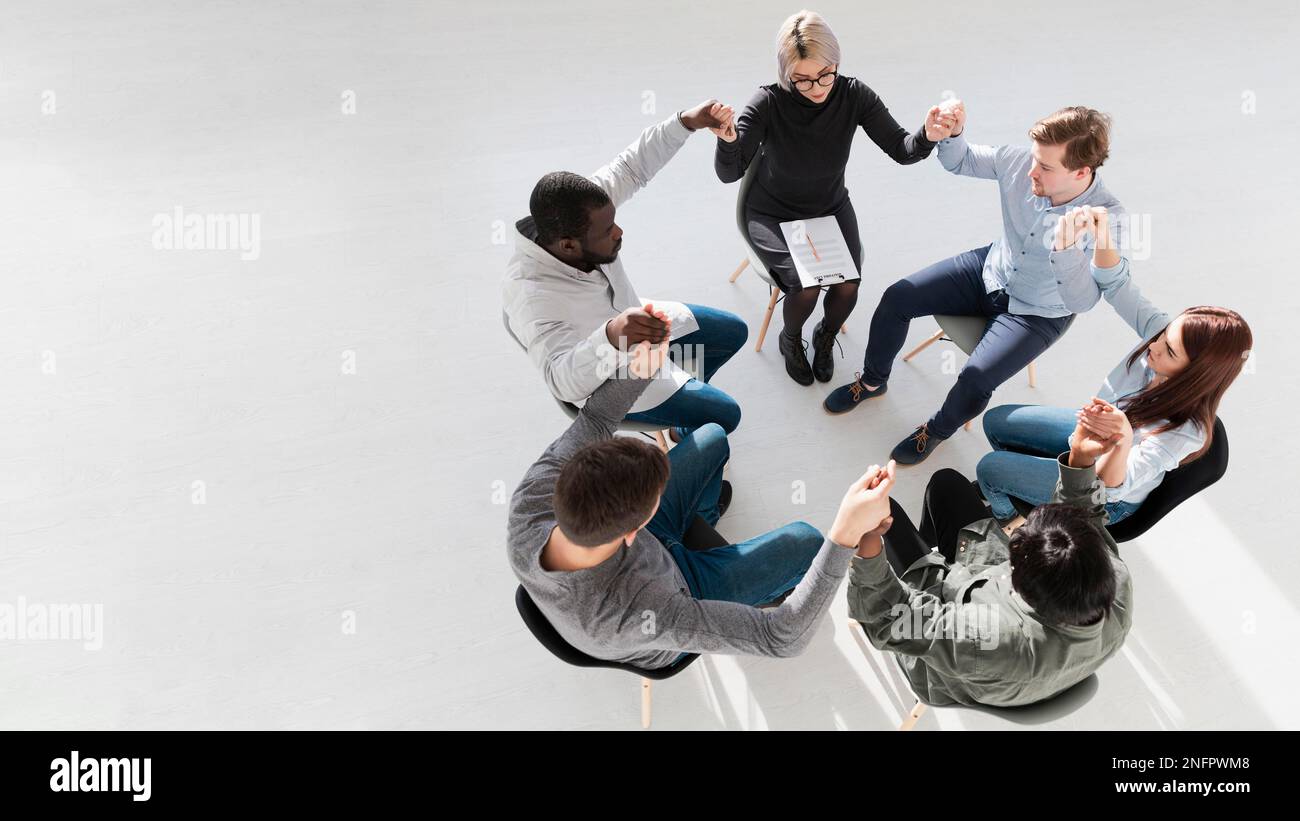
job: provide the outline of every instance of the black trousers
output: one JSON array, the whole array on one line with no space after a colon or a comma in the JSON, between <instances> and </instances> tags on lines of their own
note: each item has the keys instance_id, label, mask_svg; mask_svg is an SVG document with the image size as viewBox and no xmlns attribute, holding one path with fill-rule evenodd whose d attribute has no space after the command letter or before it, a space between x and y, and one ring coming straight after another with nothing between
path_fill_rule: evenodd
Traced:
<instances>
[{"instance_id":1,"label":"black trousers","mask_svg":"<svg viewBox=\"0 0 1300 821\"><path fill-rule=\"evenodd\" d=\"M886 556L895 572L899 576L918 559L929 553L935 545L949 563L955 562L959 531L971 523L991 517L990 511L966 477L956 470L945 468L933 474L926 487L919 531L896 500L890 499L891 512L893 523L883 539Z\"/></svg>"}]
</instances>

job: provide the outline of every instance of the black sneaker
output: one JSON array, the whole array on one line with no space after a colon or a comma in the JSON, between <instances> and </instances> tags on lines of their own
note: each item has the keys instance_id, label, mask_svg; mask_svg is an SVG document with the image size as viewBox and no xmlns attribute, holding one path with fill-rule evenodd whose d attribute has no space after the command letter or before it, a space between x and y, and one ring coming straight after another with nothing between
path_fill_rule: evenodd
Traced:
<instances>
[{"instance_id":1,"label":"black sneaker","mask_svg":"<svg viewBox=\"0 0 1300 821\"><path fill-rule=\"evenodd\" d=\"M719 518L724 516L731 503L733 495L733 488L730 482L724 479L722 481L717 505L719 513Z\"/></svg>"},{"instance_id":2,"label":"black sneaker","mask_svg":"<svg viewBox=\"0 0 1300 821\"><path fill-rule=\"evenodd\" d=\"M854 381L831 392L824 401L823 406L828 413L837 414L845 413L858 407L862 400L876 398L884 395L887 391L887 384L883 383L873 390L868 389L865 384L861 382L861 372L855 374Z\"/></svg>"},{"instance_id":3,"label":"black sneaker","mask_svg":"<svg viewBox=\"0 0 1300 821\"><path fill-rule=\"evenodd\" d=\"M824 321L818 323L813 332L812 345L814 353L812 368L815 378L819 381L824 383L830 381L833 375L833 347L838 344L837 335L834 330L827 332L823 331Z\"/></svg>"},{"instance_id":4,"label":"black sneaker","mask_svg":"<svg viewBox=\"0 0 1300 821\"><path fill-rule=\"evenodd\" d=\"M799 384L805 386L813 385L814 379L813 372L806 353L806 344L802 338L790 338L783 329L779 336L779 349L785 361L786 370L790 377Z\"/></svg>"},{"instance_id":5,"label":"black sneaker","mask_svg":"<svg viewBox=\"0 0 1300 821\"><path fill-rule=\"evenodd\" d=\"M897 464L906 466L918 464L926 459L944 439L933 435L928 432L927 424L923 424L895 447L891 453L891 457Z\"/></svg>"}]
</instances>

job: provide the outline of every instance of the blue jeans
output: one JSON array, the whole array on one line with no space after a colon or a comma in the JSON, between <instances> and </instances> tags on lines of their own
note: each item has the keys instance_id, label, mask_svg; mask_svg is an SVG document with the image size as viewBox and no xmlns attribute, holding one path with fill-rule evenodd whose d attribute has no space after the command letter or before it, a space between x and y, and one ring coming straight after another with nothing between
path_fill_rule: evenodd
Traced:
<instances>
[{"instance_id":1,"label":"blue jeans","mask_svg":"<svg viewBox=\"0 0 1300 821\"><path fill-rule=\"evenodd\" d=\"M894 283L885 290L872 319L861 381L871 386L888 382L894 360L904 344L911 319L938 314L982 316L989 320L984 333L937 413L927 422L930 434L945 439L985 409L995 389L1038 357L1068 329L1074 315L1054 318L1010 313L1008 296L1002 289L988 294L981 275L990 245L959 254L932 265Z\"/></svg>"},{"instance_id":2,"label":"blue jeans","mask_svg":"<svg viewBox=\"0 0 1300 821\"><path fill-rule=\"evenodd\" d=\"M689 550L681 540L697 513L713 526L718 521L718 502L724 465L730 454L725 432L718 424L704 424L669 451L670 478L661 497L658 511L645 528L665 545L683 573L693 598L728 601L754 606L770 602L798 584L822 546L823 536L818 530L805 522L795 522L747 541L706 550Z\"/></svg>"},{"instance_id":3,"label":"blue jeans","mask_svg":"<svg viewBox=\"0 0 1300 821\"><path fill-rule=\"evenodd\" d=\"M1051 501L1059 476L1057 456L1069 450L1069 437L1076 426L1075 409L1030 405L1002 405L989 410L983 417L984 432L994 451L984 456L977 465L977 479L994 516L1003 522L1013 518L1017 512L1009 497L1015 497L1035 506ZM1123 501L1106 503L1110 525L1119 522L1138 509L1139 505Z\"/></svg>"},{"instance_id":4,"label":"blue jeans","mask_svg":"<svg viewBox=\"0 0 1300 821\"><path fill-rule=\"evenodd\" d=\"M718 423L726 433L734 432L740 421L741 413L738 403L726 393L708 384L712 377L744 344L748 336L747 324L736 315L719 309L691 304L690 308L698 321L699 329L671 342L670 355L679 366L696 368L700 378L692 378L663 403L648 410L627 414L625 420L662 424L666 427L676 427L682 436L707 423ZM688 353L685 359L680 355L684 352Z\"/></svg>"}]
</instances>

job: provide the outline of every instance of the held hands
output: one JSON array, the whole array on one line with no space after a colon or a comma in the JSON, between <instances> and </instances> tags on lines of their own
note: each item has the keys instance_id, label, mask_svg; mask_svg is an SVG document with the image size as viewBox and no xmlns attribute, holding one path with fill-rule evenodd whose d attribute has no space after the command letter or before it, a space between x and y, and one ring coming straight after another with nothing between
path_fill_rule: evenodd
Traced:
<instances>
[{"instance_id":1,"label":"held hands","mask_svg":"<svg viewBox=\"0 0 1300 821\"><path fill-rule=\"evenodd\" d=\"M834 522L827 535L830 540L844 547L856 546L868 535L882 527L889 528L883 521L890 517L889 493L894 483L895 463L891 460L884 468L873 464L867 472L850 486L842 501Z\"/></svg>"},{"instance_id":2,"label":"held hands","mask_svg":"<svg viewBox=\"0 0 1300 821\"><path fill-rule=\"evenodd\" d=\"M1109 217L1105 208L1100 206L1081 206L1069 209L1065 214L1058 218L1055 238L1053 247L1057 252L1073 246L1084 236L1090 234L1097 238L1097 248L1108 249L1111 244L1109 225Z\"/></svg>"},{"instance_id":3,"label":"held hands","mask_svg":"<svg viewBox=\"0 0 1300 821\"><path fill-rule=\"evenodd\" d=\"M1125 413L1117 407L1096 397L1092 397L1091 401L1077 412L1076 417L1090 434L1101 439L1117 438L1121 442L1126 437L1131 439L1133 435L1131 425Z\"/></svg>"},{"instance_id":4,"label":"held hands","mask_svg":"<svg viewBox=\"0 0 1300 821\"><path fill-rule=\"evenodd\" d=\"M658 373L668 355L668 342L666 340L653 345L649 342L645 341L638 343L631 351L628 362L628 369L632 376L639 379L649 379Z\"/></svg>"},{"instance_id":5,"label":"held hands","mask_svg":"<svg viewBox=\"0 0 1300 821\"><path fill-rule=\"evenodd\" d=\"M1094 397L1093 403L1081 410L1078 416L1079 420L1072 436L1069 463L1075 467L1085 467L1093 465L1097 459L1115 447L1126 436L1132 435L1127 419L1117 408Z\"/></svg>"},{"instance_id":6,"label":"held hands","mask_svg":"<svg viewBox=\"0 0 1300 821\"><path fill-rule=\"evenodd\" d=\"M666 342L670 334L671 322L665 313L655 310L650 303L643 307L629 308L607 322L606 327L606 336L611 344L621 349L629 349L642 342L649 342L655 344Z\"/></svg>"},{"instance_id":7,"label":"held hands","mask_svg":"<svg viewBox=\"0 0 1300 821\"><path fill-rule=\"evenodd\" d=\"M964 129L965 113L964 104L959 100L946 100L943 104L931 107L928 111L925 123L925 137L934 143L960 133Z\"/></svg>"},{"instance_id":8,"label":"held hands","mask_svg":"<svg viewBox=\"0 0 1300 821\"><path fill-rule=\"evenodd\" d=\"M663 334L661 339L638 341L632 346L628 362L628 370L635 378L648 379L658 373L668 353L669 341L671 334L671 320L666 313L654 307L652 303L648 303L641 309L630 309L621 316L627 315L632 311L639 310L654 320L662 324ZM620 318L616 317L610 324Z\"/></svg>"},{"instance_id":9,"label":"held hands","mask_svg":"<svg viewBox=\"0 0 1300 821\"><path fill-rule=\"evenodd\" d=\"M691 109L682 112L681 117L683 123L692 130L706 128L715 135L727 142L733 142L736 138L736 133L734 121L735 113L731 106L722 104L715 100L710 99Z\"/></svg>"}]
</instances>

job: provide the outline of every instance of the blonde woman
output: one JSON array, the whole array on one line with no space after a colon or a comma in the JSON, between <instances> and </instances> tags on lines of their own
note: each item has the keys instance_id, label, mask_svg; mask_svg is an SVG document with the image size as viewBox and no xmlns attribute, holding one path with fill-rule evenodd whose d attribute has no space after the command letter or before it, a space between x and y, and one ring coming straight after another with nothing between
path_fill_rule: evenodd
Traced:
<instances>
[{"instance_id":1,"label":"blonde woman","mask_svg":"<svg viewBox=\"0 0 1300 821\"><path fill-rule=\"evenodd\" d=\"M835 216L861 273L862 253L857 222L844 177L851 146L859 126L888 155L900 164L913 164L929 156L937 141L948 136L956 120L936 107L930 108L923 126L910 133L896 121L878 95L861 80L839 74L841 51L836 37L821 16L805 9L788 18L777 33L777 82L760 88L737 118L725 116L715 155L715 171L724 184L739 180L761 151L763 164L750 192L746 217L751 240L785 297L780 347L789 376L801 385L830 381L833 371L832 347L835 331L846 321L857 301L858 279L827 287L823 319L812 332L814 360L810 365L802 337L803 326L814 311L820 289L802 289L779 225L780 221Z\"/></svg>"}]
</instances>

